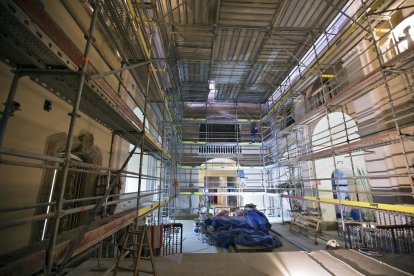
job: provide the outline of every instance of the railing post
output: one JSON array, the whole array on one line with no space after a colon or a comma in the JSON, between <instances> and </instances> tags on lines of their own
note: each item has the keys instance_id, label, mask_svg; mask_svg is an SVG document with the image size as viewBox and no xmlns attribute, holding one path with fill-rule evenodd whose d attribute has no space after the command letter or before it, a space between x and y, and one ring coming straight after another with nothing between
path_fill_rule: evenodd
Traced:
<instances>
[{"instance_id":1,"label":"railing post","mask_svg":"<svg viewBox=\"0 0 414 276\"><path fill-rule=\"evenodd\" d=\"M392 251L393 253L398 254L398 249L396 241L395 231L394 233L395 228L390 228L391 232L391 236L392 240L391 239Z\"/></svg>"}]
</instances>

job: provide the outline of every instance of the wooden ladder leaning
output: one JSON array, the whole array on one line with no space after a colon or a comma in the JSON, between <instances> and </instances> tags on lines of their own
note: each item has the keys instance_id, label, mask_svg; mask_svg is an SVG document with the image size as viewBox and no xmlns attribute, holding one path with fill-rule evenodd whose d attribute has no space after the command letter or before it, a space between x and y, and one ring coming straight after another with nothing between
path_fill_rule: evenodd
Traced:
<instances>
[{"instance_id":1,"label":"wooden ladder leaning","mask_svg":"<svg viewBox=\"0 0 414 276\"><path fill-rule=\"evenodd\" d=\"M157 275L155 265L153 251L151 243L149 239L148 230L147 225L138 226L135 222L127 227L127 231L124 236L124 239L113 273L114 276L117 274L118 269L134 271L133 275L139 275L140 272L156 276ZM133 268L121 267L120 264L123 259L131 253L134 255L134 264ZM141 261L150 261L152 270L146 270L139 267L143 265L141 265ZM150 256L146 257L141 256L144 248L148 250Z\"/></svg>"}]
</instances>

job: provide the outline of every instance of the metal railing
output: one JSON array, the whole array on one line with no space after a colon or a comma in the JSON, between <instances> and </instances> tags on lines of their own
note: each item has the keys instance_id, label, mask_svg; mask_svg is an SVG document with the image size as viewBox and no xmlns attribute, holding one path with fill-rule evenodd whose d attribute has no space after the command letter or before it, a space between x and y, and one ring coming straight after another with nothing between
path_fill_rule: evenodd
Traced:
<instances>
[{"instance_id":1,"label":"metal railing","mask_svg":"<svg viewBox=\"0 0 414 276\"><path fill-rule=\"evenodd\" d=\"M198 149L198 153L201 154L242 154L242 147L240 146L235 146L217 145L200 145Z\"/></svg>"},{"instance_id":2,"label":"metal railing","mask_svg":"<svg viewBox=\"0 0 414 276\"><path fill-rule=\"evenodd\" d=\"M174 254L182 253L183 231L183 225L180 223L170 223L172 224L167 224L163 225L163 246L161 249L161 255L164 256Z\"/></svg>"},{"instance_id":3,"label":"metal railing","mask_svg":"<svg viewBox=\"0 0 414 276\"><path fill-rule=\"evenodd\" d=\"M358 249L362 248L366 249L399 254L414 254L414 225L380 225L357 222L347 222L345 225L345 231L344 235L346 244L349 248Z\"/></svg>"}]
</instances>

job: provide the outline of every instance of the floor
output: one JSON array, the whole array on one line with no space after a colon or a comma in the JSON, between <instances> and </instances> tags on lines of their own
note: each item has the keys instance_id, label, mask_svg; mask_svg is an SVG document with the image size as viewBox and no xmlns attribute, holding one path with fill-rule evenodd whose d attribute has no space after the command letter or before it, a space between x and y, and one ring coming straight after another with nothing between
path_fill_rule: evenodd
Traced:
<instances>
[{"instance_id":1,"label":"floor","mask_svg":"<svg viewBox=\"0 0 414 276\"><path fill-rule=\"evenodd\" d=\"M193 220L178 220L175 222L183 224L183 253L226 253L227 251L226 249L217 247L216 246L212 246L205 242L201 234L198 234L193 231Z\"/></svg>"},{"instance_id":2,"label":"floor","mask_svg":"<svg viewBox=\"0 0 414 276\"><path fill-rule=\"evenodd\" d=\"M158 276L190 276L194 275L201 276L254 276L277 275L316 275L320 276L331 275L327 271L304 252L272 252L268 253L236 253L232 254L226 253L208 254L210 253L192 254L189 253L165 256L156 258L156 267ZM89 276L102 275L102 271L93 271L97 264L92 260L88 260L76 269L68 274L68 276L82 275ZM128 271L119 271L116 275L133 275ZM102 267L109 267L111 261L107 260L103 260ZM123 263L123 266L130 267L130 263ZM149 265L144 265L142 269L149 269ZM144 273L139 275L151 275Z\"/></svg>"},{"instance_id":3,"label":"floor","mask_svg":"<svg viewBox=\"0 0 414 276\"><path fill-rule=\"evenodd\" d=\"M382 274L381 270L376 270L380 267L386 271L391 265L391 271L394 274L401 270L405 272L409 272L408 274L402 273L402 275L414 275L414 256L406 254L399 254L383 253L383 257L370 257L362 254L355 250L330 250L329 253L330 256L340 260L335 262L339 265L340 262L345 262L353 267L357 267L359 271L366 275L391 275L389 274ZM317 252L322 252L326 253L326 241L322 239L317 239L318 243L316 246L312 240L293 233L289 231L289 224L273 224L271 229L283 237L282 241L287 241L283 244L289 243L300 248L305 251L310 252L309 255L316 258L323 260L329 259L326 254L316 253ZM330 235L325 235L324 239L329 239L337 235L337 231L323 231L328 233ZM338 238L338 241L341 245L343 249L344 247L343 243ZM284 251L282 247L280 251ZM381 267L377 265L382 264Z\"/></svg>"},{"instance_id":4,"label":"floor","mask_svg":"<svg viewBox=\"0 0 414 276\"><path fill-rule=\"evenodd\" d=\"M294 233L289 230L291 224L287 223L282 224L278 223L276 224L272 224L272 231L276 232L285 238L291 241L301 248L301 250L309 251L325 249L327 241L331 239L335 239L343 247L344 245L342 241L342 238L338 238L338 231L328 231L324 230L322 235L319 233L317 240L317 244L315 245L314 241L308 238L301 235Z\"/></svg>"},{"instance_id":5,"label":"floor","mask_svg":"<svg viewBox=\"0 0 414 276\"><path fill-rule=\"evenodd\" d=\"M189 253L179 254L160 257L155 258L155 264L158 276L185 276L189 275L204 276L254 276L277 275L310 275L324 276L322 275L356 276L365 275L372 276L389 275L396 276L413 275L411 270L405 272L351 250L340 249L333 251L319 250L308 253L303 251L289 252L247 253L218 253L214 254L206 253L195 254ZM100 269L97 269L97 263L95 259L90 259L82 264L78 267L66 275L73 276L81 275L90 276L94 276L103 275L104 269L109 267L114 263L113 259L106 259L102 260ZM124 268L133 268L132 264L132 260L125 260L120 264ZM140 268L148 270L151 268L149 261L142 261ZM132 275L131 272L121 268L117 271L117 275ZM151 275L153 274L140 273L140 275Z\"/></svg>"},{"instance_id":6,"label":"floor","mask_svg":"<svg viewBox=\"0 0 414 276\"><path fill-rule=\"evenodd\" d=\"M325 242L320 240L318 246L308 239L289 232L288 225L276 224L271 228L282 236L283 246L268 253L227 253L226 249L220 248L204 243L201 236L193 232L193 221L176 221L183 224L183 254L170 255L156 258L155 262L158 276L185 276L190 275L205 276L244 276L287 275L370 275L376 276L383 275L413 275L408 272L414 272L414 256L404 256L406 265L403 271L396 269L385 263L384 259L378 260L366 256L356 251L343 249L332 251L325 250ZM99 267L97 267L97 260L90 259L67 274L71 276L80 275L92 276L103 275L103 271L115 263L113 259L102 259ZM122 262L123 267L132 268L132 260L126 260ZM142 261L142 269L151 269L150 262ZM133 275L129 271L121 269L116 275ZM398 264L398 257L394 256L394 262ZM139 273L142 275L153 275L151 274Z\"/></svg>"},{"instance_id":7,"label":"floor","mask_svg":"<svg viewBox=\"0 0 414 276\"><path fill-rule=\"evenodd\" d=\"M291 245L292 246L296 249L296 251L300 250L309 251L322 250L326 248L326 242L321 240L318 240L318 244L316 246L312 240L307 238L303 236L297 235L289 231L289 224L272 224L272 230L282 236L282 242L285 246L286 243ZM284 251L282 247L281 251Z\"/></svg>"}]
</instances>

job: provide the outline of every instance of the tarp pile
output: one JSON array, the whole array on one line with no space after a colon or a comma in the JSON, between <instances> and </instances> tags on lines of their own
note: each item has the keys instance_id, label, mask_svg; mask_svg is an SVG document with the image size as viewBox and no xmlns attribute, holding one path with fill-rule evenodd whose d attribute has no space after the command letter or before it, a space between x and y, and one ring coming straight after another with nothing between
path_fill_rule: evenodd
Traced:
<instances>
[{"instance_id":1,"label":"tarp pile","mask_svg":"<svg viewBox=\"0 0 414 276\"><path fill-rule=\"evenodd\" d=\"M213 220L207 219L204 225L207 235L214 244L218 246L227 248L230 245L234 244L247 245L245 246L259 245L268 248L273 248L280 247L282 244L277 238L269 234L271 226L268 220L264 214L257 210L250 210L246 212L244 216L237 216L233 217L227 216L217 216L212 219Z\"/></svg>"}]
</instances>

